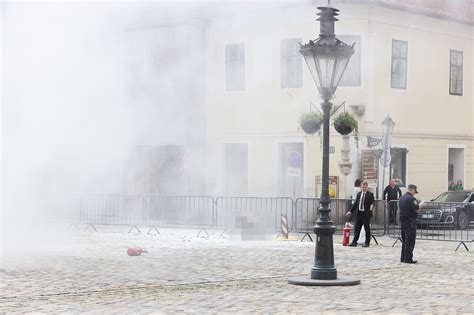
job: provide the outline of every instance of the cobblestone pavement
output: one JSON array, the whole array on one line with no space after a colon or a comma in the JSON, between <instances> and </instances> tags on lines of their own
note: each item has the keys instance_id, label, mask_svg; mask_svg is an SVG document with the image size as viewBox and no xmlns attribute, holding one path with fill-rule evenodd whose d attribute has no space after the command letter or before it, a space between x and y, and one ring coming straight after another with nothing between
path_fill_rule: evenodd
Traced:
<instances>
[{"instance_id":1,"label":"cobblestone pavement","mask_svg":"<svg viewBox=\"0 0 474 315\"><path fill-rule=\"evenodd\" d=\"M340 246L341 236L334 236L334 250L338 275L361 278L361 285L341 287L306 287L287 284L287 277L298 275L309 275L314 255L314 243L294 241L251 241L241 242L220 238L217 231L207 238L197 237L197 230L162 229L160 235L129 233L127 228L101 229L97 232L77 232L72 235L73 245L45 252L17 253L3 258L0 271L0 313L56 313L65 312L102 314L143 313L174 313L178 312L197 313L209 312L218 313L286 313L290 312L319 313L474 313L474 260L472 243L468 243L469 252L462 247L455 253L456 243L433 241L417 241L415 254L418 264L403 264L399 262L400 242L392 247L394 240L387 237L378 238L380 245L374 245L369 248ZM135 257L127 256L126 251L129 246L138 246L148 249L148 253Z\"/></svg>"}]
</instances>

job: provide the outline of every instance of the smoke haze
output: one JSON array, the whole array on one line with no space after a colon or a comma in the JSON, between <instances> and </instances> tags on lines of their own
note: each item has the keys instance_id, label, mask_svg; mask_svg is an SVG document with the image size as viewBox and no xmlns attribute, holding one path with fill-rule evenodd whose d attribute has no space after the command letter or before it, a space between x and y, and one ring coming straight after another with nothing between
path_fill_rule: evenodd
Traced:
<instances>
[{"instance_id":1,"label":"smoke haze","mask_svg":"<svg viewBox=\"0 0 474 315\"><path fill-rule=\"evenodd\" d=\"M170 15L177 7L166 2L142 4L111 2L7 2L2 4L2 192L2 244L7 247L34 247L33 239L45 233L38 234L39 225L60 199L86 193L126 194L161 193L185 193L182 186L183 179L164 174L167 169L179 172L185 150L202 150L203 141L202 86L194 82L198 71L202 73L202 49L199 28L187 24L177 27L175 21L185 21L187 12L185 3L181 14ZM179 41L192 35L197 35L188 39L195 50L192 57ZM149 182L156 182L153 172L161 178L159 186L150 186ZM53 228L48 240L60 239ZM167 14L175 20L162 18ZM23 233L11 233L19 228Z\"/></svg>"}]
</instances>

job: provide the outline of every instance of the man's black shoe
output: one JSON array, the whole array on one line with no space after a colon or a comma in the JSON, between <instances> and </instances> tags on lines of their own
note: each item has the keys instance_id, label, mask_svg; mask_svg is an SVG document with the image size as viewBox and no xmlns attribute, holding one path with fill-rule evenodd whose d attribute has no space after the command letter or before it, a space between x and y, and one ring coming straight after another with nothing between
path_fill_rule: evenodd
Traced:
<instances>
[{"instance_id":1,"label":"man's black shoe","mask_svg":"<svg viewBox=\"0 0 474 315\"><path fill-rule=\"evenodd\" d=\"M357 243L351 242L353 243L351 243L347 246L356 247L357 247Z\"/></svg>"},{"instance_id":2,"label":"man's black shoe","mask_svg":"<svg viewBox=\"0 0 474 315\"><path fill-rule=\"evenodd\" d=\"M405 263L414 264L418 263L417 262L416 260L411 260L409 261L405 261Z\"/></svg>"},{"instance_id":3,"label":"man's black shoe","mask_svg":"<svg viewBox=\"0 0 474 315\"><path fill-rule=\"evenodd\" d=\"M363 247L369 247L369 244L365 243L365 244L361 246Z\"/></svg>"}]
</instances>

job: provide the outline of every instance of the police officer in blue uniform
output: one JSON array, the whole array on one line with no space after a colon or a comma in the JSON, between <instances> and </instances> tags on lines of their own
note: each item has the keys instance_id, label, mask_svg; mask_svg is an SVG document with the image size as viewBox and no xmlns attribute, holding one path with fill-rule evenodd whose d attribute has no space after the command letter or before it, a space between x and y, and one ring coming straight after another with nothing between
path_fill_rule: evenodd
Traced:
<instances>
[{"instance_id":1,"label":"police officer in blue uniform","mask_svg":"<svg viewBox=\"0 0 474 315\"><path fill-rule=\"evenodd\" d=\"M400 214L401 230L402 241L401 260L402 263L409 263L413 264L418 262L413 259L413 251L415 246L416 234L416 222L418 214L420 211L420 206L418 200L413 196L418 193L416 185L411 184L407 186L407 192L400 198L399 203Z\"/></svg>"}]
</instances>

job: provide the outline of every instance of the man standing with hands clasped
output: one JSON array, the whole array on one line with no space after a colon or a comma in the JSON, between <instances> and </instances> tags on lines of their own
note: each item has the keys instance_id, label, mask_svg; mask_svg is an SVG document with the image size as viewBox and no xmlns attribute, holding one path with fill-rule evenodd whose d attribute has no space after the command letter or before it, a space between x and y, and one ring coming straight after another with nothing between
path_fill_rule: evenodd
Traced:
<instances>
[{"instance_id":1,"label":"man standing with hands clasped","mask_svg":"<svg viewBox=\"0 0 474 315\"><path fill-rule=\"evenodd\" d=\"M413 259L413 251L415 246L416 234L416 222L418 214L420 211L420 206L418 200L413 196L418 193L416 185L411 184L407 186L407 192L400 198L399 205L400 211L401 233L402 238L401 263L409 263L413 264L418 262Z\"/></svg>"},{"instance_id":2,"label":"man standing with hands clasped","mask_svg":"<svg viewBox=\"0 0 474 315\"><path fill-rule=\"evenodd\" d=\"M383 199L385 200L385 204L388 210L389 218L389 224L396 224L397 222L396 218L397 216L397 204L395 201L399 199L402 195L400 188L396 185L395 180L391 179L389 185L384 189L383 194Z\"/></svg>"},{"instance_id":3,"label":"man standing with hands clasped","mask_svg":"<svg viewBox=\"0 0 474 315\"><path fill-rule=\"evenodd\" d=\"M357 242L359 238L362 226L363 224L365 231L365 243L362 247L369 247L371 237L370 228L370 219L372 216L372 210L375 202L373 193L368 190L368 183L364 181L362 184L362 189L357 195L356 200L349 211L353 214L357 210L357 219L355 227L355 233L352 242L349 246L357 246Z\"/></svg>"}]
</instances>

